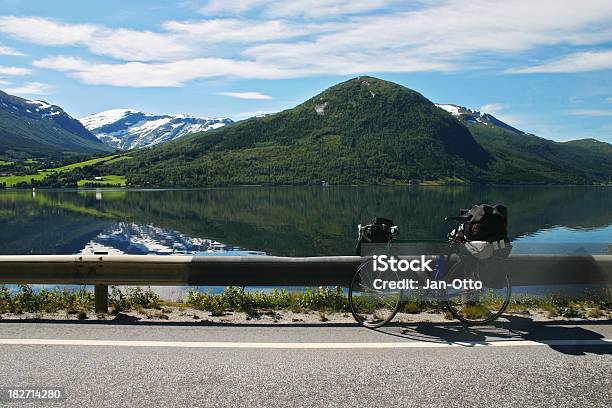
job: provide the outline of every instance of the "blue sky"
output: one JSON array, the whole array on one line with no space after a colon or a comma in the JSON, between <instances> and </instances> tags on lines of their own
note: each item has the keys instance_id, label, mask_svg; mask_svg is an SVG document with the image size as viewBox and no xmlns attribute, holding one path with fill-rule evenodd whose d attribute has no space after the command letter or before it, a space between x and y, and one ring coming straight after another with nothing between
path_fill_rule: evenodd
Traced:
<instances>
[{"instance_id":1,"label":"blue sky","mask_svg":"<svg viewBox=\"0 0 612 408\"><path fill-rule=\"evenodd\" d=\"M453 103L487 111L518 128L556 141L590 137L612 143L612 1L509 1L493 3L488 1L330 0L276 0L146 1L28 1L0 0L0 90L28 98L41 99L59 105L76 118L111 108L133 108L153 113L186 113L199 116L226 116L235 119L290 108L336 83L358 75L371 75L396 82L419 91L434 102Z\"/></svg>"}]
</instances>

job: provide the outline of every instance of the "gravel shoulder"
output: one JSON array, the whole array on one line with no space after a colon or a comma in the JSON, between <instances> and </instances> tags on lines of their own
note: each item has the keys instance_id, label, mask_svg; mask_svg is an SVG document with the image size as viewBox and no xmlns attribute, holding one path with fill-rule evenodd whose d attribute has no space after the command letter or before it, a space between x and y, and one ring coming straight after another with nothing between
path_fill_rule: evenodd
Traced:
<instances>
[{"instance_id":1,"label":"gravel shoulder","mask_svg":"<svg viewBox=\"0 0 612 408\"><path fill-rule=\"evenodd\" d=\"M199 310L189 307L164 306L160 309L142 309L123 312L116 314L100 314L88 313L84 319L76 313L68 313L64 311L58 311L53 313L37 312L31 312L16 314L6 313L0 315L0 320L9 321L54 320L58 321L89 320L144 322L156 321L179 322L183 323L187 322L221 324L268 324L272 325L277 324L351 324L356 322L349 312L335 312L313 311L296 312L288 310L260 310L255 314L248 314L244 312L227 311L220 315L215 315L208 311ZM573 321L577 322L594 321L606 321L612 319L612 312L607 311L601 317L588 319L576 318L569 318L561 316L552 317L547 311L537 309L516 313L508 313L504 316L515 316L529 319L536 322ZM392 322L398 323L447 323L455 320L444 313L420 312L422 313L398 313ZM509 321L504 317L500 317L499 322Z\"/></svg>"}]
</instances>

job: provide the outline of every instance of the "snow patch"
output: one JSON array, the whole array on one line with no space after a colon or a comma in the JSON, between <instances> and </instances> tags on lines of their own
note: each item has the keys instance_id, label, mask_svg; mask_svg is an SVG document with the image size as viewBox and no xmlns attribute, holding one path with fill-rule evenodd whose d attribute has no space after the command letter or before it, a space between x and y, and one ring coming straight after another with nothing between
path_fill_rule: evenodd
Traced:
<instances>
[{"instance_id":1,"label":"snow patch","mask_svg":"<svg viewBox=\"0 0 612 408\"><path fill-rule=\"evenodd\" d=\"M455 116L456 116L460 115L460 111L461 107L456 105L448 104L436 104L436 106L450 113Z\"/></svg>"},{"instance_id":2,"label":"snow patch","mask_svg":"<svg viewBox=\"0 0 612 408\"><path fill-rule=\"evenodd\" d=\"M315 111L317 114L322 116L325 115L325 108L327 107L328 103L329 102L324 102L324 103L316 105L315 106Z\"/></svg>"},{"instance_id":3,"label":"snow patch","mask_svg":"<svg viewBox=\"0 0 612 408\"><path fill-rule=\"evenodd\" d=\"M43 109L47 109L51 107L51 105L43 101L37 100L26 100L26 103L31 104L37 105L41 108Z\"/></svg>"},{"instance_id":4,"label":"snow patch","mask_svg":"<svg viewBox=\"0 0 612 408\"><path fill-rule=\"evenodd\" d=\"M130 114L136 113L140 112L134 109L133 109L112 109L95 114L89 115L79 119L79 120L88 130L92 131L99 128L118 121Z\"/></svg>"}]
</instances>

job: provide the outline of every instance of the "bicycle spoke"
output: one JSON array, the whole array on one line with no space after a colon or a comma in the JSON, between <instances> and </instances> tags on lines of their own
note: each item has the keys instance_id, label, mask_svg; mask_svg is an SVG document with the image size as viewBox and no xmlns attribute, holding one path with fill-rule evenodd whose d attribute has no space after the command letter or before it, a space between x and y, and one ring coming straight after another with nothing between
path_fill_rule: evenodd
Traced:
<instances>
[{"instance_id":1,"label":"bicycle spoke","mask_svg":"<svg viewBox=\"0 0 612 408\"><path fill-rule=\"evenodd\" d=\"M349 301L352 313L356 320L367 326L373 327L377 327L381 326L392 319L399 307L400 295L401 291L386 289L377 289L372 286L375 279L390 280L395 280L399 279L388 274L373 271L373 261L368 261L362 264L353 278L349 292Z\"/></svg>"}]
</instances>

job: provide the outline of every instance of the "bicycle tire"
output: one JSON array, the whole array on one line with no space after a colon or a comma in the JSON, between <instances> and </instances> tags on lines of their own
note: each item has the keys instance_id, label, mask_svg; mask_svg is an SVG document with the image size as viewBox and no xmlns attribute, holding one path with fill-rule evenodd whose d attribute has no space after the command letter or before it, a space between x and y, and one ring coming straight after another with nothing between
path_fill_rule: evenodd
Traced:
<instances>
[{"instance_id":1,"label":"bicycle tire","mask_svg":"<svg viewBox=\"0 0 612 408\"><path fill-rule=\"evenodd\" d=\"M371 322L367 321L360 312L357 307L354 297L354 292L355 288L364 287L361 283L362 278L361 273L366 268L367 268L373 264L373 260L368 260L360 265L360 266L353 276L349 288L348 299L351 312L355 320L362 326L370 328L378 328L383 326L390 322L397 314L401 306L402 293L400 290L395 302L390 306L394 306L389 311L384 318ZM397 273L395 273L396 277Z\"/></svg>"},{"instance_id":2,"label":"bicycle tire","mask_svg":"<svg viewBox=\"0 0 612 408\"><path fill-rule=\"evenodd\" d=\"M468 319L457 310L450 299L445 299L445 304L448 311L458 320L464 324L472 326L475 325L482 325L487 324L497 319L504 313L507 308L511 298L511 284L509 276L505 273L503 280L505 283L505 298L500 308L496 312L491 314L484 319L480 320L476 320ZM460 261L452 266L447 275L446 281L448 282L452 281L454 272L455 274L461 268L462 270L465 266L465 262Z\"/></svg>"}]
</instances>

